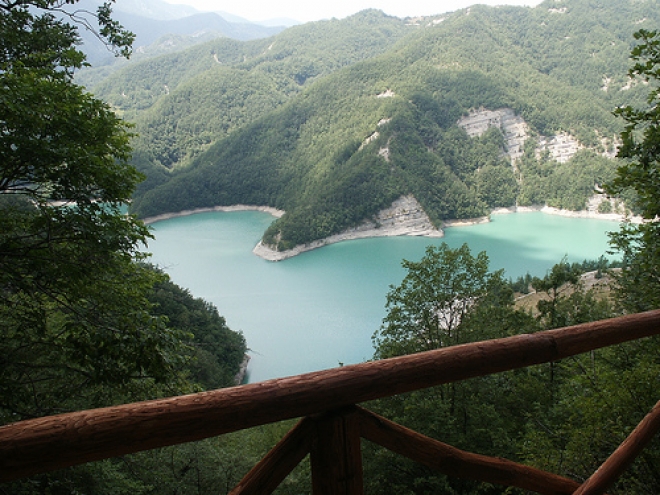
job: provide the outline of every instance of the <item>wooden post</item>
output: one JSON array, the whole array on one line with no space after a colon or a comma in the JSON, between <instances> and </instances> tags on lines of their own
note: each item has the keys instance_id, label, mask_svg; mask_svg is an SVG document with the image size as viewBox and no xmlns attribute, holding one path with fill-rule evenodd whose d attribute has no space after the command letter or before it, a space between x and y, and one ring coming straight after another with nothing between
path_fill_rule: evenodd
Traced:
<instances>
[{"instance_id":1,"label":"wooden post","mask_svg":"<svg viewBox=\"0 0 660 495\"><path fill-rule=\"evenodd\" d=\"M360 434L358 418L355 408L349 408L328 414L316 419L316 435L312 442L311 459L313 495L363 495L363 478Z\"/></svg>"},{"instance_id":2,"label":"wooden post","mask_svg":"<svg viewBox=\"0 0 660 495\"><path fill-rule=\"evenodd\" d=\"M262 495L272 493L289 474L309 453L311 442L311 438L315 429L315 424L310 418L304 418L241 480L241 481L228 495Z\"/></svg>"}]
</instances>

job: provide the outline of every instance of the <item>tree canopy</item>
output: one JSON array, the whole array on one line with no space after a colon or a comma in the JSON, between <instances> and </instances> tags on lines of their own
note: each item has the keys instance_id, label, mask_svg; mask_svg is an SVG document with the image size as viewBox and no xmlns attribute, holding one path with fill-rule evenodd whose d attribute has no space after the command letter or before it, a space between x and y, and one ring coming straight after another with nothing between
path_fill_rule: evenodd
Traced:
<instances>
[{"instance_id":1,"label":"tree canopy","mask_svg":"<svg viewBox=\"0 0 660 495\"><path fill-rule=\"evenodd\" d=\"M247 348L243 336L229 329L215 307L190 295L148 264L144 249L151 233L139 219L125 211L141 175L130 163L130 128L105 104L74 83L72 74L86 63L78 45L78 23L99 26L96 34L119 54L128 55L132 37L110 17L110 4L103 5L86 19L73 0L0 0L0 423L80 409L91 408L202 389L232 386ZM136 493L144 463L121 470L117 463L111 461L34 477L2 488L13 493L108 493L116 490Z\"/></svg>"},{"instance_id":2,"label":"tree canopy","mask_svg":"<svg viewBox=\"0 0 660 495\"><path fill-rule=\"evenodd\" d=\"M490 274L488 257L484 251L473 257L467 243L456 249L451 248L443 242L439 247L429 246L423 258L418 262L403 260L402 265L408 272L400 285L391 289L387 296L387 315L379 332L373 336L378 357L383 358L440 348L478 339L473 335L462 335L461 329L466 327L466 321L481 303L510 305L512 292L506 288L502 270Z\"/></svg>"},{"instance_id":3,"label":"tree canopy","mask_svg":"<svg viewBox=\"0 0 660 495\"><path fill-rule=\"evenodd\" d=\"M0 420L5 421L122 401L119 396L141 398L159 393L157 387L149 391L138 383L166 384L172 392L190 388L184 372L190 329L168 325L167 315L153 311L152 295L154 284L165 277L145 264L144 244L150 237L148 228L134 216L126 214L126 206L142 176L130 163L130 129L108 106L73 83L73 72L86 62L77 46L79 10L67 15L66 7L76 2L36 1L0 2L0 301L0 364ZM110 16L110 4L103 4L92 17L99 26L98 36L120 54L128 55L132 38Z\"/></svg>"},{"instance_id":4,"label":"tree canopy","mask_svg":"<svg viewBox=\"0 0 660 495\"><path fill-rule=\"evenodd\" d=\"M508 299L499 297L500 305L492 305L465 289L464 281L475 261L486 255L482 252L475 260L462 249L431 251L418 263L404 262L409 271L401 285L392 288L387 299L387 314L375 340L377 357L386 357L397 352L414 352L427 348L460 343L463 338L505 336L513 332L531 332L604 319L618 314L658 308L658 204L657 170L660 153L658 129L659 33L643 30L635 34L639 44L632 51L635 64L630 76L642 77L650 91L646 107L623 106L615 112L627 121L619 154L623 162L607 189L613 193L624 193L626 188L633 188L647 223L625 226L613 236L613 246L623 254L622 270L608 271L604 259L579 265L562 261L549 269L544 277L525 277L510 286L527 293L530 285L534 293L523 296L518 309L501 304ZM475 452L508 457L577 480L585 480L609 457L657 401L658 373L658 338L651 338L594 351L590 353L513 372L468 380L377 402L374 407L393 419L442 441ZM438 476L420 466L404 462L375 447L365 462L368 482L374 493L394 488L399 492L460 493L507 493L511 490ZM657 442L651 442L637 459L608 491L612 493L641 494L657 492L660 480L656 468L660 454ZM585 280L597 280L602 274L615 280L614 291L586 287ZM447 340L449 324L436 325L455 308L458 324L452 332L462 339ZM459 303L445 304L455 288ZM444 340L432 338L435 328L443 329ZM524 303L525 298L533 298L533 307Z\"/></svg>"}]
</instances>

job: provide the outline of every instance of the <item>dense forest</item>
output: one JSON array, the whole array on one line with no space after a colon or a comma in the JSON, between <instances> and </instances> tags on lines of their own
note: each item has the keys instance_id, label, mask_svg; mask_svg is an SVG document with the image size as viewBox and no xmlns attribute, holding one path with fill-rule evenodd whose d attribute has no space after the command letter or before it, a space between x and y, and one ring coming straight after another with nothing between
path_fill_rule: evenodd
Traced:
<instances>
[{"instance_id":1,"label":"dense forest","mask_svg":"<svg viewBox=\"0 0 660 495\"><path fill-rule=\"evenodd\" d=\"M213 41L227 51L206 51L212 60L235 57L240 82L228 75L222 87L236 90L250 83L256 100L271 103L261 114L247 107L214 138L212 131L165 163L117 114L134 115L139 130L164 107L174 112L187 99L168 99L178 91L205 94L195 82L213 79L197 59L197 76L153 66L154 91L168 90L158 97L146 88L120 108L122 91L110 107L75 84L73 74L85 64L73 26L49 14L60 2L49 0L31 3L0 2L0 328L0 421L4 424L45 415L234 385L248 345L240 333L230 330L214 306L172 283L139 248L151 237L144 223L123 209L133 197L135 209L154 207L154 212L186 207L241 202L281 207L288 212L265 233L286 247L356 224L404 193L414 193L434 221L477 215L497 206L541 201L567 208L581 206L597 184L610 197L623 197L647 222L623 225L611 240L622 260L615 270L603 259L578 264L558 263L543 276L507 281L484 252L472 253L467 245L429 247L421 260L404 260L405 278L387 293L383 325L373 330L374 360L660 308L660 190L657 181L660 158L660 31L644 30L645 23L657 26L657 2L545 2L535 9L475 7L439 18L405 22L370 10L349 19L301 26L262 42ZM660 368L657 337L521 370L455 383L372 402L366 406L392 420L457 447L487 455L501 456L583 482L656 403ZM2 494L226 494L291 425L286 421L184 445L110 459L0 485ZM363 448L366 494L523 494L520 490L441 476L365 441ZM533 131L515 165L505 151L506 137L496 126L473 138L456 122L477 107L514 109ZM608 493L641 495L660 493L660 442L656 438ZM530 144L564 130L586 146L564 163ZM358 34L365 50L320 52L325 28L345 33L365 23L373 27ZM129 52L133 37L113 21L107 5L95 13L107 45L121 54ZM307 59L295 50L268 58L284 34L299 40L318 29L319 59ZM281 494L311 493L309 461L304 461L276 491ZM251 61L236 50L252 47L261 59L252 69L238 67ZM570 46L543 48L549 34ZM602 155L614 141L618 147L616 161ZM534 294L533 306L521 304L520 294ZM129 64L115 77L136 77ZM143 176L134 165L147 172L146 184L134 195ZM308 78L290 78L306 66ZM272 94L259 85L267 80L275 90Z\"/></svg>"},{"instance_id":2,"label":"dense forest","mask_svg":"<svg viewBox=\"0 0 660 495\"><path fill-rule=\"evenodd\" d=\"M563 209L584 210L595 189L612 178L617 164L611 159L621 126L611 111L627 101L642 102L646 89L626 76L632 31L659 22L654 2L600 2L597 8L583 0L564 2L547 1L535 8L477 6L441 16L416 20L392 18L372 9L351 17L296 26L267 39L242 42L222 38L187 50L126 67L92 88L122 115L136 122L134 165L149 176L133 197L132 211L142 217L202 207L237 204L271 206L287 212L263 236L267 245L283 250L334 234L370 219L402 195L413 194L438 229L445 220L486 216L495 207L545 204ZM511 157L504 129L496 127L484 135L470 137L458 120L476 110L510 109L527 125L522 157ZM561 160L539 144L559 135L570 135L578 151ZM631 200L623 191L623 197L602 205L602 210L613 211L623 199L630 210Z\"/></svg>"}]
</instances>

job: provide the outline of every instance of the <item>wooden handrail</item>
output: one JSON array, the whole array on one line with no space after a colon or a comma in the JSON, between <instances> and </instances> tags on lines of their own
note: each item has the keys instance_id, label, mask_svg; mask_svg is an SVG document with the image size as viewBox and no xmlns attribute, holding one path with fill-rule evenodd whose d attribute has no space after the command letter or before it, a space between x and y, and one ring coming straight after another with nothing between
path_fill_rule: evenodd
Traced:
<instances>
[{"instance_id":1,"label":"wooden handrail","mask_svg":"<svg viewBox=\"0 0 660 495\"><path fill-rule=\"evenodd\" d=\"M442 384L552 361L600 348L653 335L660 334L660 310L554 330L463 345L379 361L370 362L232 388L178 397L39 418L0 427L0 481L7 481L64 467L159 447L193 441L272 422L315 414L328 410Z\"/></svg>"}]
</instances>

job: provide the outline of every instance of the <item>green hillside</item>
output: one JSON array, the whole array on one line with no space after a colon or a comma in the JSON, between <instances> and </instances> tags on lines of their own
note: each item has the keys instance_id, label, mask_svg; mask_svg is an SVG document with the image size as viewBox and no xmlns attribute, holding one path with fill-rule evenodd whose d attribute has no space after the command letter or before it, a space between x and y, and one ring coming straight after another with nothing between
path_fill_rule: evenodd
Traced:
<instances>
[{"instance_id":1,"label":"green hillside","mask_svg":"<svg viewBox=\"0 0 660 495\"><path fill-rule=\"evenodd\" d=\"M213 77L214 71L220 67L234 69L239 72L263 73L281 91L288 95L298 94L304 85L335 70L384 52L406 33L416 30L400 19L386 16L380 12L371 10L363 12L345 20L320 21L290 28L274 37L244 42L223 38L195 46L187 50L129 65L93 88L95 94L109 102L129 119L140 118L139 129L148 129L151 121L158 119L159 112L155 111L153 115L145 115L144 111L163 99L173 97L181 84L190 82L193 90L206 91L207 78L196 82L197 77ZM226 105L216 105L219 112L229 115L231 107ZM179 110L178 115L182 114L184 110Z\"/></svg>"},{"instance_id":2,"label":"green hillside","mask_svg":"<svg viewBox=\"0 0 660 495\"><path fill-rule=\"evenodd\" d=\"M373 10L346 19L309 24L289 29L271 39L245 43L217 41L178 54L135 66L96 89L126 115L135 115L140 138L136 141L135 163L150 177L134 197L133 210L142 217L193 208L237 204L269 205L287 212L266 231L263 241L281 250L338 233L371 218L402 195L413 194L437 228L445 220L486 215L494 207L543 203L562 208L582 210L595 187L611 178L617 163L603 157L621 128L611 111L624 102L641 101L645 89L629 85L626 73L633 32L643 26L656 26L660 18L657 2L548 1L535 8L477 6L445 16L412 22L389 17ZM475 108L493 110L509 108L526 123L529 135L523 154L513 164L506 152L505 136L496 128L472 139L456 122ZM545 138L564 133L582 147L566 162L536 148Z\"/></svg>"}]
</instances>

